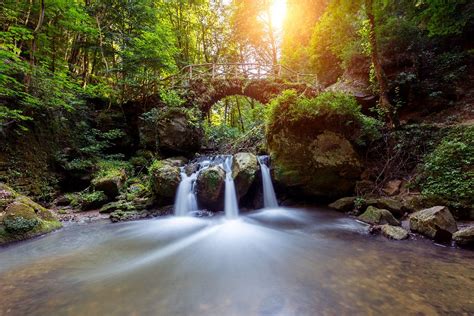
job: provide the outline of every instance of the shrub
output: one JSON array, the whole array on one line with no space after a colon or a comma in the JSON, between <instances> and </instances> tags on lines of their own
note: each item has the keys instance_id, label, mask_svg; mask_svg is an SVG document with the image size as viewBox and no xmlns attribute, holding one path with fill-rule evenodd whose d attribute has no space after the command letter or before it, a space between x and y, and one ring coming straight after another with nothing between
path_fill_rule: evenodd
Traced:
<instances>
[{"instance_id":1,"label":"shrub","mask_svg":"<svg viewBox=\"0 0 474 316\"><path fill-rule=\"evenodd\" d=\"M452 130L430 154L425 159L423 170L423 179L420 184L422 189L422 194L431 198L444 200L450 206L456 208L474 208L474 126L468 127L459 127Z\"/></svg>"},{"instance_id":2,"label":"shrub","mask_svg":"<svg viewBox=\"0 0 474 316\"><path fill-rule=\"evenodd\" d=\"M309 98L297 95L296 90L286 90L279 96L271 101L266 118L267 134L273 134L284 128L297 126L302 130L316 127L321 130L326 129L341 132L347 137L359 143L363 143L368 138L375 138L379 136L378 129L382 123L373 118L366 116L361 113L361 108L354 97L340 92L324 92L314 98Z\"/></svg>"},{"instance_id":3,"label":"shrub","mask_svg":"<svg viewBox=\"0 0 474 316\"><path fill-rule=\"evenodd\" d=\"M8 218L4 220L5 230L10 233L19 234L25 233L33 229L40 223L39 219L35 218L28 219L20 216L14 216L16 217Z\"/></svg>"}]
</instances>

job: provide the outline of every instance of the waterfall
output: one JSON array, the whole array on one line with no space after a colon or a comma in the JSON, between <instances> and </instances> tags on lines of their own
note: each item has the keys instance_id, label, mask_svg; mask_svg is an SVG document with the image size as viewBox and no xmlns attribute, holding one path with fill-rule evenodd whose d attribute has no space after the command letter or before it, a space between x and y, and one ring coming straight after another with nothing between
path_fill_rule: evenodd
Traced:
<instances>
[{"instance_id":1,"label":"waterfall","mask_svg":"<svg viewBox=\"0 0 474 316\"><path fill-rule=\"evenodd\" d=\"M195 181L197 177L198 172L197 171L189 176L186 174L184 166L181 169L181 181L178 187L177 194L176 193L174 212L176 216L186 216L190 212L197 211L198 209L196 196L194 188Z\"/></svg>"},{"instance_id":2,"label":"waterfall","mask_svg":"<svg viewBox=\"0 0 474 316\"><path fill-rule=\"evenodd\" d=\"M232 167L233 157L229 156L224 159L224 169L226 173L225 188L225 211L226 217L230 219L234 219L238 217L239 212L237 199L234 181L232 175Z\"/></svg>"},{"instance_id":3,"label":"waterfall","mask_svg":"<svg viewBox=\"0 0 474 316\"><path fill-rule=\"evenodd\" d=\"M277 208L278 204L273 186L269 167L267 166L268 156L259 156L258 159L260 165L262 177L263 186L264 204L264 208Z\"/></svg>"},{"instance_id":4,"label":"waterfall","mask_svg":"<svg viewBox=\"0 0 474 316\"><path fill-rule=\"evenodd\" d=\"M226 217L230 219L237 218L239 212L237 199L234 182L232 175L232 170L233 156L215 156L211 157L203 157L192 162L198 165L193 173L188 176L184 167L181 168L181 181L178 187L174 207L174 212L176 216L185 216L192 212L198 211L197 195L195 185L198 176L200 172L212 166L218 165L222 167L226 173L225 182L225 210Z\"/></svg>"}]
</instances>

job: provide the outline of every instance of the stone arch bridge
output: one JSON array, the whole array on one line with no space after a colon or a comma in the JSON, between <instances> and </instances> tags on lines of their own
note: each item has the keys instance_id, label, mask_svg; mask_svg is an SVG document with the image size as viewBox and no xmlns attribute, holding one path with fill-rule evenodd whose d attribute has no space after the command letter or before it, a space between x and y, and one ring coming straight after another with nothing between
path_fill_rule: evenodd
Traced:
<instances>
[{"instance_id":1,"label":"stone arch bridge","mask_svg":"<svg viewBox=\"0 0 474 316\"><path fill-rule=\"evenodd\" d=\"M252 98L264 104L268 102L275 96L287 89L294 89L303 94L310 96L314 96L322 89L318 81L316 75L299 73L279 64L275 65L271 65L255 63L219 63L217 64L201 64L189 65L181 69L178 73L163 80L163 83L166 88L179 91L188 104L198 106L203 113L208 113L212 106L220 100L226 97L234 95L240 95Z\"/></svg>"}]
</instances>

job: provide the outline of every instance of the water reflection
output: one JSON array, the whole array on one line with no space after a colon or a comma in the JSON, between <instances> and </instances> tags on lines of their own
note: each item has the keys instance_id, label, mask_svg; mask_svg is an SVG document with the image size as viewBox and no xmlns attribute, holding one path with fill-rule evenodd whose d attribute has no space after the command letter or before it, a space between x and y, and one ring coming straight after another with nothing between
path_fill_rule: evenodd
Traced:
<instances>
[{"instance_id":1,"label":"water reflection","mask_svg":"<svg viewBox=\"0 0 474 316\"><path fill-rule=\"evenodd\" d=\"M474 252L456 249L434 247L431 242L419 241L396 242L377 237L368 236L366 226L332 212L291 209L268 209L234 220L227 220L223 217L199 219L170 217L157 220L118 224L92 224L80 227L73 226L39 239L0 249L0 315L62 315L110 314L119 315L294 315L387 313L392 314L474 313Z\"/></svg>"}]
</instances>

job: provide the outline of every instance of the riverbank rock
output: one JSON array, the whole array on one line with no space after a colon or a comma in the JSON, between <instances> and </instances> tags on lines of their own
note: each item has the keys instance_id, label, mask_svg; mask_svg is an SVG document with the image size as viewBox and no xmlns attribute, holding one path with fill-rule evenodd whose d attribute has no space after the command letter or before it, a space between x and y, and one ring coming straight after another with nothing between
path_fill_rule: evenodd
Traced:
<instances>
[{"instance_id":1,"label":"riverbank rock","mask_svg":"<svg viewBox=\"0 0 474 316\"><path fill-rule=\"evenodd\" d=\"M238 199L240 199L247 194L249 189L255 180L257 173L259 169L258 161L256 155L249 153L238 153L233 156L232 175L234 179L236 191Z\"/></svg>"},{"instance_id":2,"label":"riverbank rock","mask_svg":"<svg viewBox=\"0 0 474 316\"><path fill-rule=\"evenodd\" d=\"M385 209L379 209L375 207L371 206L369 206L364 213L359 216L358 215L358 219L364 222L374 225L379 225L388 224L398 226L400 225L400 222L396 219L393 216L391 212Z\"/></svg>"},{"instance_id":3,"label":"riverbank rock","mask_svg":"<svg viewBox=\"0 0 474 316\"><path fill-rule=\"evenodd\" d=\"M409 220L410 230L420 233L432 239L443 241L450 240L453 234L458 230L456 222L453 216L447 207L443 206L436 206L431 208L422 210L411 214Z\"/></svg>"},{"instance_id":4,"label":"riverbank rock","mask_svg":"<svg viewBox=\"0 0 474 316\"><path fill-rule=\"evenodd\" d=\"M277 149L272 147L272 160L275 171L275 180L289 187L297 189L301 189L302 193L309 195L331 197L337 197L345 195L353 190L355 183L359 177L362 165L358 156L351 143L343 135L330 131L323 131L314 138L299 138L286 132L281 132L285 135L279 135L287 140L285 144Z\"/></svg>"},{"instance_id":5,"label":"riverbank rock","mask_svg":"<svg viewBox=\"0 0 474 316\"><path fill-rule=\"evenodd\" d=\"M222 211L224 204L225 176L225 171L219 166L214 166L200 172L198 176L196 181L196 185L197 197L199 205L203 208L213 211Z\"/></svg>"},{"instance_id":6,"label":"riverbank rock","mask_svg":"<svg viewBox=\"0 0 474 316\"><path fill-rule=\"evenodd\" d=\"M27 239L50 232L63 226L50 211L25 196L19 194L5 184L0 183L0 244L13 241Z\"/></svg>"},{"instance_id":7,"label":"riverbank rock","mask_svg":"<svg viewBox=\"0 0 474 316\"><path fill-rule=\"evenodd\" d=\"M365 205L370 206L374 206L378 208L389 210L392 214L397 216L400 217L404 215L404 208L402 202L399 201L392 198L382 197L381 198L373 199L369 199L365 201Z\"/></svg>"},{"instance_id":8,"label":"riverbank rock","mask_svg":"<svg viewBox=\"0 0 474 316\"><path fill-rule=\"evenodd\" d=\"M155 160L152 164L149 169L149 173L151 180L151 184L156 201L157 202L162 205L173 203L177 189L181 180L180 169L178 163L174 160Z\"/></svg>"},{"instance_id":9,"label":"riverbank rock","mask_svg":"<svg viewBox=\"0 0 474 316\"><path fill-rule=\"evenodd\" d=\"M453 239L456 243L457 244L461 246L474 246L474 225L470 227L464 228L454 233L452 237Z\"/></svg>"},{"instance_id":10,"label":"riverbank rock","mask_svg":"<svg viewBox=\"0 0 474 316\"><path fill-rule=\"evenodd\" d=\"M389 239L400 240L407 239L409 236L408 232L403 228L402 227L385 224L381 226L381 231L382 235Z\"/></svg>"},{"instance_id":11,"label":"riverbank rock","mask_svg":"<svg viewBox=\"0 0 474 316\"><path fill-rule=\"evenodd\" d=\"M330 207L336 210L344 212L350 212L354 210L355 205L356 197L345 197L340 199L339 199L332 203L328 205Z\"/></svg>"}]
</instances>

